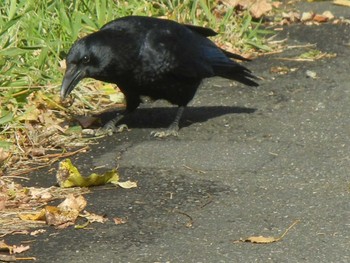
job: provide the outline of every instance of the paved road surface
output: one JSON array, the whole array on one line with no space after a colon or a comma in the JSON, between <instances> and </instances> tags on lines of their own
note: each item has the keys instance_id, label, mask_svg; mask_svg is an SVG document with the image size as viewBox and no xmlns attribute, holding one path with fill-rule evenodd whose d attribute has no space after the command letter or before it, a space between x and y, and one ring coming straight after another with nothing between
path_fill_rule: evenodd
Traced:
<instances>
[{"instance_id":1,"label":"paved road surface","mask_svg":"<svg viewBox=\"0 0 350 263\"><path fill-rule=\"evenodd\" d=\"M76 230L50 231L35 239L28 255L37 257L39 262L249 262L350 262L350 59L350 25L327 25L319 26L292 25L279 34L281 39L288 34L288 43L292 45L315 43L318 50L337 54L336 58L324 59L313 62L301 62L282 60L309 51L304 48L289 49L283 53L257 59L246 66L265 79L258 88L249 88L221 79L209 79L203 86L185 113L179 137L162 140L149 137L151 130L168 126L176 110L163 102L145 106L126 120L132 130L104 139L89 152L76 158L79 168L86 171L102 165L106 169L118 166L123 179L137 180L140 186L135 190L125 190L121 189L102 191L97 188L87 197L89 205L87 210L99 214L106 214L109 218L124 217L129 221L125 225L114 225L111 221L104 224L94 224L91 230ZM297 219L301 221L280 242L263 245L244 243L235 244L231 241L254 235L278 236ZM271 67L286 67L295 71L282 75L270 71ZM31 179L42 185L50 185L55 183L42 176ZM307 69L317 73L317 78L313 79L306 76ZM192 227L185 227L190 221L189 215L192 219Z\"/></svg>"}]
</instances>

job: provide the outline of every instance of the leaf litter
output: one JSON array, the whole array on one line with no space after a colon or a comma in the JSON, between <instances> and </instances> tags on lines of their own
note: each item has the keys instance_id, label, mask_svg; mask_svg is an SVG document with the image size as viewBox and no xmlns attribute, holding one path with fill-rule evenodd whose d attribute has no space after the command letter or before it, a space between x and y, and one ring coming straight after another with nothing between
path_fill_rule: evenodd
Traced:
<instances>
[{"instance_id":1,"label":"leaf litter","mask_svg":"<svg viewBox=\"0 0 350 263\"><path fill-rule=\"evenodd\" d=\"M282 240L287 234L290 230L292 228L301 221L299 220L295 220L284 232L281 236L277 237L267 236L251 236L246 238L242 238L238 240L234 240L233 243L243 243L241 242L260 244L267 244L277 242Z\"/></svg>"},{"instance_id":2,"label":"leaf litter","mask_svg":"<svg viewBox=\"0 0 350 263\"><path fill-rule=\"evenodd\" d=\"M119 176L116 170L112 170L102 174L92 174L86 177L82 176L78 169L72 163L70 159L65 159L59 165L56 178L58 179L59 187L54 186L47 188L27 187L17 184L5 177L0 177L0 237L18 234L36 236L46 232L42 227L52 226L58 229L63 229L73 225L77 229L82 229L93 223L104 223L109 220L105 215L100 215L86 211L87 202L83 195L91 192L88 187L111 183L117 186L129 189L137 187L137 183L129 181L123 182L119 182ZM11 261L20 259L12 256L13 250L8 250L9 255L1 255L0 260L4 260ZM59 205L55 206L49 205L49 202L57 199L64 199ZM117 224L123 224L127 222L124 218L117 223L116 217L112 219ZM85 220L84 224L80 224L78 220ZM37 228L32 231L31 228ZM23 248L21 245L17 247Z\"/></svg>"}]
</instances>

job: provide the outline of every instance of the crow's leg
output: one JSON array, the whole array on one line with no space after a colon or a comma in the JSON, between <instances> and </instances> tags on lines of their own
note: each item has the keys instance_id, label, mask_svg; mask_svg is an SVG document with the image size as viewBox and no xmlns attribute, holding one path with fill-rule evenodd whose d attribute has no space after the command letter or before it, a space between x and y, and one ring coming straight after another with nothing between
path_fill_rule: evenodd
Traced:
<instances>
[{"instance_id":1,"label":"crow's leg","mask_svg":"<svg viewBox=\"0 0 350 263\"><path fill-rule=\"evenodd\" d=\"M125 97L126 101L126 108L124 112L120 113L118 113L116 117L106 123L103 127L95 131L95 136L106 135L111 135L115 132L121 132L128 129L127 125L123 124L116 127L117 124L126 116L135 110L139 105L141 101L138 94L136 94L128 92L124 92Z\"/></svg>"},{"instance_id":2,"label":"crow's leg","mask_svg":"<svg viewBox=\"0 0 350 263\"><path fill-rule=\"evenodd\" d=\"M179 126L179 122L183 114L185 107L186 106L179 106L176 116L174 120L168 128L167 130L163 131L152 131L151 134L152 136L162 138L170 136L178 136Z\"/></svg>"},{"instance_id":3,"label":"crow's leg","mask_svg":"<svg viewBox=\"0 0 350 263\"><path fill-rule=\"evenodd\" d=\"M108 121L103 127L96 130L94 135L96 136L107 135L111 136L113 133L117 132L121 132L128 129L127 125L123 124L120 125L116 127L116 124L120 122L128 113L128 111L127 110L122 113L118 113L116 117Z\"/></svg>"}]
</instances>

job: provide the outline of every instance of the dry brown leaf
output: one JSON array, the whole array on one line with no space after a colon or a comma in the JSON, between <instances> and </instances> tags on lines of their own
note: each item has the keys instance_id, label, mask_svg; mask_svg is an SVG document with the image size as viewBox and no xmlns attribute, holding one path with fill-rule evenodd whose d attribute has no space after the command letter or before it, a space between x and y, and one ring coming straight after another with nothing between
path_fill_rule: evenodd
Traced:
<instances>
[{"instance_id":1,"label":"dry brown leaf","mask_svg":"<svg viewBox=\"0 0 350 263\"><path fill-rule=\"evenodd\" d=\"M31 232L30 233L31 236L38 236L38 235L46 232L46 230L44 229L39 229L35 230Z\"/></svg>"},{"instance_id":2,"label":"dry brown leaf","mask_svg":"<svg viewBox=\"0 0 350 263\"><path fill-rule=\"evenodd\" d=\"M272 1L270 0L222 0L223 3L227 6L231 7L235 7L239 6L243 9L248 9L251 14L254 18L259 18L266 14L267 13L272 10Z\"/></svg>"},{"instance_id":3,"label":"dry brown leaf","mask_svg":"<svg viewBox=\"0 0 350 263\"><path fill-rule=\"evenodd\" d=\"M0 251L2 252L6 252L10 254L18 254L28 250L31 247L27 246L19 245L20 246L12 245L14 246L8 245L3 241L5 240L1 240L0 243Z\"/></svg>"},{"instance_id":4,"label":"dry brown leaf","mask_svg":"<svg viewBox=\"0 0 350 263\"><path fill-rule=\"evenodd\" d=\"M73 194L69 194L65 200L61 203L58 206L59 209L66 211L75 210L79 212L80 212L86 207L87 203L86 199L81 195L80 195L77 197L76 198Z\"/></svg>"},{"instance_id":5,"label":"dry brown leaf","mask_svg":"<svg viewBox=\"0 0 350 263\"><path fill-rule=\"evenodd\" d=\"M109 219L104 216L99 215L92 213L90 213L86 211L84 211L84 214L81 214L78 216L86 218L90 223L96 222L101 223L106 223L104 222L109 221L107 220Z\"/></svg>"},{"instance_id":6,"label":"dry brown leaf","mask_svg":"<svg viewBox=\"0 0 350 263\"><path fill-rule=\"evenodd\" d=\"M123 218L116 217L114 218L113 219L115 224L118 225L127 223L127 220Z\"/></svg>"},{"instance_id":7,"label":"dry brown leaf","mask_svg":"<svg viewBox=\"0 0 350 263\"><path fill-rule=\"evenodd\" d=\"M253 236L243 239L241 239L233 241L235 243L246 242L250 243L263 244L267 244L277 242L283 239L284 237L292 227L294 227L298 222L299 224L299 220L296 220L288 227L282 235L278 237L274 237L268 236L269 237L259 236Z\"/></svg>"},{"instance_id":8,"label":"dry brown leaf","mask_svg":"<svg viewBox=\"0 0 350 263\"><path fill-rule=\"evenodd\" d=\"M30 249L30 246L24 246L22 245L18 246L14 245L13 248L12 252L13 254L17 254L21 253Z\"/></svg>"},{"instance_id":9,"label":"dry brown leaf","mask_svg":"<svg viewBox=\"0 0 350 263\"><path fill-rule=\"evenodd\" d=\"M265 0L259 0L257 1L253 1L253 4L251 5L249 10L252 16L256 18L260 18L261 17L267 13L272 10L272 6L271 2L273 1Z\"/></svg>"},{"instance_id":10,"label":"dry brown leaf","mask_svg":"<svg viewBox=\"0 0 350 263\"><path fill-rule=\"evenodd\" d=\"M334 19L335 16L334 16L332 12L328 11L325 11L321 14L324 16L328 18L328 20L330 20Z\"/></svg>"},{"instance_id":11,"label":"dry brown leaf","mask_svg":"<svg viewBox=\"0 0 350 263\"><path fill-rule=\"evenodd\" d=\"M81 127L85 129L97 124L100 120L99 118L92 116L79 116L77 117L76 118L76 119L79 123L81 126Z\"/></svg>"},{"instance_id":12,"label":"dry brown leaf","mask_svg":"<svg viewBox=\"0 0 350 263\"><path fill-rule=\"evenodd\" d=\"M313 17L313 21L320 22L318 23L326 22L328 21L328 17L324 15L317 14Z\"/></svg>"},{"instance_id":13,"label":"dry brown leaf","mask_svg":"<svg viewBox=\"0 0 350 263\"><path fill-rule=\"evenodd\" d=\"M287 67L278 66L274 66L270 68L270 72L272 73L276 73L277 74L282 75L286 74L290 72L290 69Z\"/></svg>"},{"instance_id":14,"label":"dry brown leaf","mask_svg":"<svg viewBox=\"0 0 350 263\"><path fill-rule=\"evenodd\" d=\"M48 225L59 226L61 227L59 228L65 228L74 223L79 215L79 211L75 210L63 210L57 207L51 206L46 206L45 208L45 212L46 222Z\"/></svg>"},{"instance_id":15,"label":"dry brown leaf","mask_svg":"<svg viewBox=\"0 0 350 263\"><path fill-rule=\"evenodd\" d=\"M304 22L309 21L311 21L315 15L313 12L303 12L301 16L300 20Z\"/></svg>"},{"instance_id":16,"label":"dry brown leaf","mask_svg":"<svg viewBox=\"0 0 350 263\"><path fill-rule=\"evenodd\" d=\"M287 13L283 12L282 15L283 19L287 19L289 21L293 23L296 22L300 21L301 17L300 13L298 12L291 11Z\"/></svg>"},{"instance_id":17,"label":"dry brown leaf","mask_svg":"<svg viewBox=\"0 0 350 263\"><path fill-rule=\"evenodd\" d=\"M2 193L0 193L0 211L5 209L6 207L6 203L7 199L8 199L6 194Z\"/></svg>"},{"instance_id":18,"label":"dry brown leaf","mask_svg":"<svg viewBox=\"0 0 350 263\"><path fill-rule=\"evenodd\" d=\"M2 148L0 148L0 163L6 160L10 155L10 153L6 151Z\"/></svg>"},{"instance_id":19,"label":"dry brown leaf","mask_svg":"<svg viewBox=\"0 0 350 263\"><path fill-rule=\"evenodd\" d=\"M47 224L56 226L60 226L60 228L64 228L74 223L82 210L86 207L87 203L86 199L81 195L76 198L73 194L69 194L65 200L56 207L52 206L45 206L45 212L46 220Z\"/></svg>"}]
</instances>

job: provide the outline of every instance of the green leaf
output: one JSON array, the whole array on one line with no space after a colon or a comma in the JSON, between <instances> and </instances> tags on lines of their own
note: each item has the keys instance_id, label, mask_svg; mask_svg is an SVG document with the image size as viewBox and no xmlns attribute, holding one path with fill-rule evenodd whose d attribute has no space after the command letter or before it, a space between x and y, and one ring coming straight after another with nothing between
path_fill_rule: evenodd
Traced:
<instances>
[{"instance_id":1,"label":"green leaf","mask_svg":"<svg viewBox=\"0 0 350 263\"><path fill-rule=\"evenodd\" d=\"M12 121L13 121L14 117L13 113L12 112L4 111L3 115L0 118L0 125L3 125Z\"/></svg>"}]
</instances>

